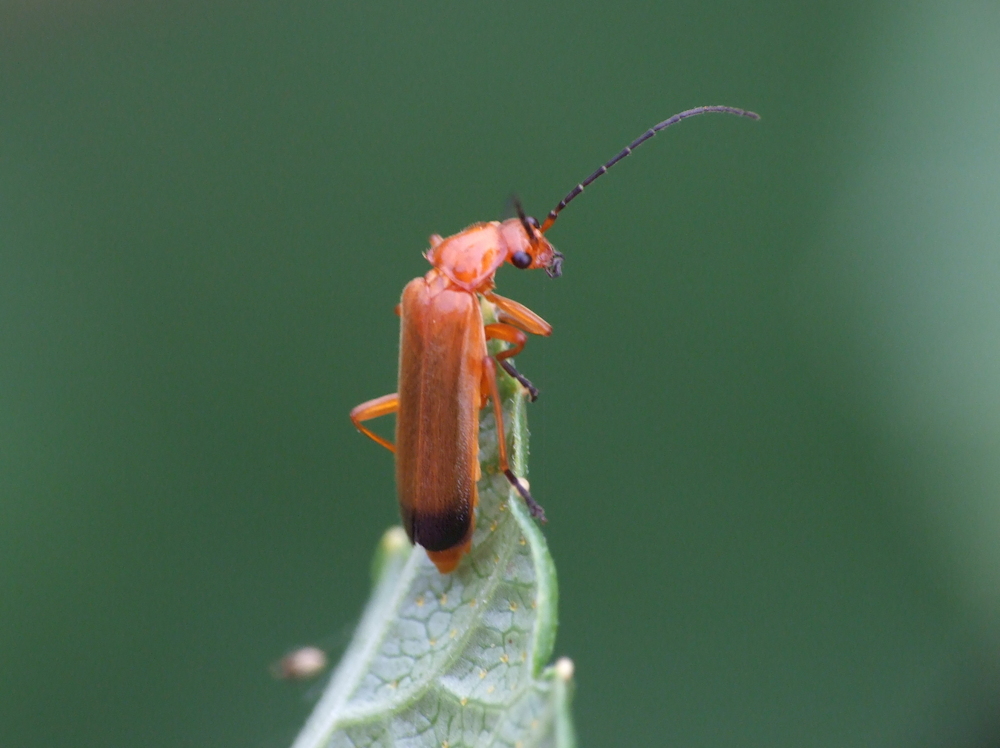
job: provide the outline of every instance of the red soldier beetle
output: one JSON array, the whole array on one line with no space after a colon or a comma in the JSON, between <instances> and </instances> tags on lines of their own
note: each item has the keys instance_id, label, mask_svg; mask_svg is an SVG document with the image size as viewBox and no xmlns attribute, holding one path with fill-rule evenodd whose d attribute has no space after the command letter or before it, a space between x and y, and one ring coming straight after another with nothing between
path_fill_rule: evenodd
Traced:
<instances>
[{"instance_id":1,"label":"red soldier beetle","mask_svg":"<svg viewBox=\"0 0 1000 748\"><path fill-rule=\"evenodd\" d=\"M518 218L475 224L448 238L432 235L426 257L433 267L425 276L408 282L397 310L401 320L398 392L365 402L351 410L350 418L359 431L396 454L396 483L403 525L411 541L422 546L441 573L451 573L471 546L477 500L479 411L491 400L496 421L500 471L524 499L532 515L544 523L545 514L522 480L512 473L507 457L502 410L496 381L496 363L520 382L534 401L538 390L508 361L524 348L527 333L549 336L553 328L527 307L493 293L495 273L505 261L520 269L544 269L551 278L561 275L563 257L544 236L563 209L587 187L654 134L687 118L715 111L759 120L756 113L725 106L707 106L683 111L652 127L570 191L540 224L515 202ZM371 431L363 422L396 412L395 445ZM498 322L485 325L479 301L480 295L496 307ZM510 346L491 357L486 346L488 340L502 340Z\"/></svg>"}]
</instances>

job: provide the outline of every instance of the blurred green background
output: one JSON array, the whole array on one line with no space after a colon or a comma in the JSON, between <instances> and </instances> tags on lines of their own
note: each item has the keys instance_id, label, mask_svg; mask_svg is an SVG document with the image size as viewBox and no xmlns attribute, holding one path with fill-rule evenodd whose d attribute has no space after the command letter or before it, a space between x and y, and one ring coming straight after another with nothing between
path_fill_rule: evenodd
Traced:
<instances>
[{"instance_id":1,"label":"blurred green background","mask_svg":"<svg viewBox=\"0 0 1000 748\"><path fill-rule=\"evenodd\" d=\"M333 3L324 0L187 2L25 0L0 7L0 746L285 746L311 709L311 689L272 681L266 666L292 646L321 642L338 656L366 599L373 546L396 517L391 457L352 429L348 409L395 388L398 292L425 269L426 237L499 216L511 191L541 216L577 182L653 123L695 104L729 104L761 112L760 124L713 114L660 135L571 205L549 237L567 257L562 280L503 268L497 286L553 323L552 339L533 339L518 364L544 392L532 409L532 489L548 510L547 535L561 575L561 625L556 650L577 662L576 719L583 746L986 746L1000 743L1000 459L1000 3L980 2Z\"/></svg>"}]
</instances>

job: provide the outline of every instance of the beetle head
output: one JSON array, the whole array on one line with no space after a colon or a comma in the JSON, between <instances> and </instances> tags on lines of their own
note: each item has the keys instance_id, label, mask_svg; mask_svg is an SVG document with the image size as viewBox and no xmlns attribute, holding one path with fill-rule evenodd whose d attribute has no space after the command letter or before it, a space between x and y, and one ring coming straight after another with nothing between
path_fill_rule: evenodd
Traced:
<instances>
[{"instance_id":1,"label":"beetle head","mask_svg":"<svg viewBox=\"0 0 1000 748\"><path fill-rule=\"evenodd\" d=\"M563 256L544 238L537 220L533 217L526 215L518 198L513 195L512 200L517 213L517 219L510 219L501 224L508 247L508 262L520 269L532 269L543 268L552 279L561 276Z\"/></svg>"},{"instance_id":2,"label":"beetle head","mask_svg":"<svg viewBox=\"0 0 1000 748\"><path fill-rule=\"evenodd\" d=\"M533 218L525 217L524 223L517 217L502 222L500 229L502 233L507 253L506 261L520 269L544 269L549 276L555 278L561 275L563 257L538 230L538 223Z\"/></svg>"}]
</instances>

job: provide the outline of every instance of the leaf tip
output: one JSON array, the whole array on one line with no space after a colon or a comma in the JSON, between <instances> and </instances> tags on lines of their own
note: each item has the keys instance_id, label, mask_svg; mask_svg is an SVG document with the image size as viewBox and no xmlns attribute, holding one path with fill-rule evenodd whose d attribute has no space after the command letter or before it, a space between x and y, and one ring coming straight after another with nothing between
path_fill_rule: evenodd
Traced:
<instances>
[{"instance_id":1,"label":"leaf tip","mask_svg":"<svg viewBox=\"0 0 1000 748\"><path fill-rule=\"evenodd\" d=\"M383 535L378 544L372 564L372 584L378 583L387 569L391 566L390 561L408 555L410 548L409 540L403 528L397 525L389 528Z\"/></svg>"},{"instance_id":2,"label":"leaf tip","mask_svg":"<svg viewBox=\"0 0 1000 748\"><path fill-rule=\"evenodd\" d=\"M568 657L563 656L558 659L554 666L554 670L557 677L564 682L568 682L572 680L574 674L575 668L574 662Z\"/></svg>"}]
</instances>

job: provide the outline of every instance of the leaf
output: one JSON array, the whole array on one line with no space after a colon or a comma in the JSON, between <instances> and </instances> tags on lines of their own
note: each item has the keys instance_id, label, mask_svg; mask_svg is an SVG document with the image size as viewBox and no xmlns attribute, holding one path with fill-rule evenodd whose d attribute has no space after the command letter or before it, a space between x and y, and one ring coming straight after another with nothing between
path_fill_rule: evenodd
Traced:
<instances>
[{"instance_id":1,"label":"leaf","mask_svg":"<svg viewBox=\"0 0 1000 748\"><path fill-rule=\"evenodd\" d=\"M452 575L440 575L421 548L411 547L401 527L390 528L380 543L373 566L374 590L352 642L292 748L328 748L352 746L455 748L462 746L525 748L573 748L575 740L569 708L572 694L572 662L565 658L546 668L554 644L557 610L556 572L544 538L520 498L498 470L495 420L491 411L483 410L480 427L480 453L483 477L479 483L479 509L472 550ZM513 381L503 375L501 390L514 473L526 475L527 433L524 396Z\"/></svg>"}]
</instances>

